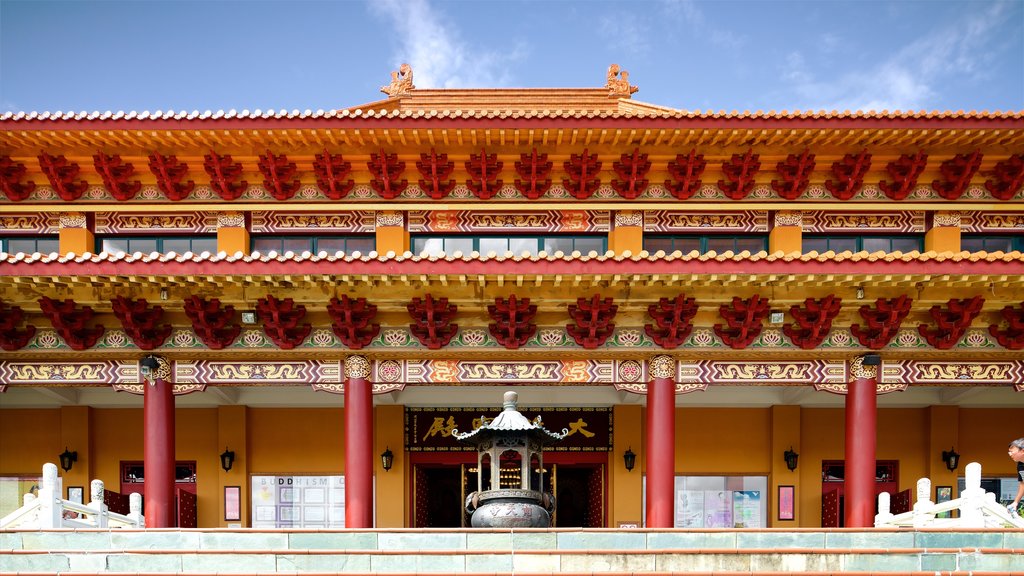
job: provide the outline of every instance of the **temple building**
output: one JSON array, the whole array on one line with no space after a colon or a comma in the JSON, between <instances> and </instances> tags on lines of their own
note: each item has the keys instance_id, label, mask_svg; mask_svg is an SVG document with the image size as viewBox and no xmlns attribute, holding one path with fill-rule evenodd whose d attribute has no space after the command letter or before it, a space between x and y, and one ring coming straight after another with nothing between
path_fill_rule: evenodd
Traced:
<instances>
[{"instance_id":1,"label":"temple building","mask_svg":"<svg viewBox=\"0 0 1024 576\"><path fill-rule=\"evenodd\" d=\"M385 99L332 111L5 113L0 124L0 517L17 507L46 462L60 462L63 494L74 499L95 477L104 480L113 505L135 492L144 492L146 523L153 527L468 527L463 501L481 478L516 487L530 475L555 498L554 527L781 527L870 526L878 492L891 491L896 512L918 478L928 477L954 499L967 462L981 462L990 489L1017 488L1004 447L1024 432L1024 112L698 112L639 102L627 73L613 64L601 88L419 89L405 64L383 88ZM479 475L477 453L454 438L497 416L505 390L517 391L521 414L566 437L543 454L543 471L514 457L486 463L501 469Z\"/></svg>"}]
</instances>

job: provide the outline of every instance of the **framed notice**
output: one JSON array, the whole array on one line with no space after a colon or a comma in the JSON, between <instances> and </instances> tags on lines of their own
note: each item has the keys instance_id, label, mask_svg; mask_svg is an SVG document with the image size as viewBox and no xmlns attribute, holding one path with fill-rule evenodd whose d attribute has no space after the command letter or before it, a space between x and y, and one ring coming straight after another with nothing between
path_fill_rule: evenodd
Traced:
<instances>
[{"instance_id":1,"label":"framed notice","mask_svg":"<svg viewBox=\"0 0 1024 576\"><path fill-rule=\"evenodd\" d=\"M294 475L284 476L257 475L251 477L252 528L304 527L325 528L344 528L345 488L344 475Z\"/></svg>"},{"instance_id":2,"label":"framed notice","mask_svg":"<svg viewBox=\"0 0 1024 576\"><path fill-rule=\"evenodd\" d=\"M936 496L935 501L937 504L952 500L952 486L936 486ZM952 516L951 511L947 511L936 514L936 518L949 518Z\"/></svg>"},{"instance_id":3,"label":"framed notice","mask_svg":"<svg viewBox=\"0 0 1024 576\"><path fill-rule=\"evenodd\" d=\"M795 519L794 499L795 495L795 489L793 485L780 485L778 488L778 520L782 521Z\"/></svg>"},{"instance_id":4,"label":"framed notice","mask_svg":"<svg viewBox=\"0 0 1024 576\"><path fill-rule=\"evenodd\" d=\"M240 486L225 486L224 491L224 521L240 521Z\"/></svg>"},{"instance_id":5,"label":"framed notice","mask_svg":"<svg viewBox=\"0 0 1024 576\"><path fill-rule=\"evenodd\" d=\"M68 495L67 499L72 502L83 504L83 487L79 486L69 486L67 490L68 490Z\"/></svg>"}]
</instances>

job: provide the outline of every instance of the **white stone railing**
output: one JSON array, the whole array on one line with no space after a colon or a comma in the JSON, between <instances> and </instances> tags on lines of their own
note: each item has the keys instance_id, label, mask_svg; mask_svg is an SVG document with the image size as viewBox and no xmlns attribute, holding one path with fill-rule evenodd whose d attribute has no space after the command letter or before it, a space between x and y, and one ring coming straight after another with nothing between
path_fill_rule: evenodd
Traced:
<instances>
[{"instance_id":1,"label":"white stone railing","mask_svg":"<svg viewBox=\"0 0 1024 576\"><path fill-rule=\"evenodd\" d=\"M996 495L981 488L981 465L973 461L965 467L965 487L959 498L941 503L931 502L931 482L927 477L917 481L917 499L911 511L896 515L890 514L890 494L886 492L881 493L878 498L879 513L875 517L875 527L946 527L969 528L1024 527L1024 519L1010 512L996 501ZM936 518L939 513L959 511L959 518Z\"/></svg>"},{"instance_id":2,"label":"white stone railing","mask_svg":"<svg viewBox=\"0 0 1024 576\"><path fill-rule=\"evenodd\" d=\"M51 463L43 465L43 481L37 497L27 493L24 497L23 506L0 520L0 529L44 529L67 528L145 528L145 522L142 513L142 498L140 494L131 494L129 498L130 513L126 515L110 512L103 500L105 486L101 480L93 480L90 485L91 502L87 505L73 502L62 498L57 487L57 466Z\"/></svg>"}]
</instances>

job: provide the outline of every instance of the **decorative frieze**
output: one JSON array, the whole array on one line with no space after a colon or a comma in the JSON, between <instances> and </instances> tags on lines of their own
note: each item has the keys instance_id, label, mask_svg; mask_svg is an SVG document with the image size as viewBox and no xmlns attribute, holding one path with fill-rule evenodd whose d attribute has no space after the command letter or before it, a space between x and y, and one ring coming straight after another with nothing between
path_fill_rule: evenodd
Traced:
<instances>
[{"instance_id":1,"label":"decorative frieze","mask_svg":"<svg viewBox=\"0 0 1024 576\"><path fill-rule=\"evenodd\" d=\"M136 213L114 212L100 212L95 215L95 234L178 233L211 234L217 231L219 217L217 212L196 212Z\"/></svg>"},{"instance_id":2,"label":"decorative frieze","mask_svg":"<svg viewBox=\"0 0 1024 576\"><path fill-rule=\"evenodd\" d=\"M217 228L243 228L245 225L245 217L243 213L239 212L219 212L217 215Z\"/></svg>"},{"instance_id":3,"label":"decorative frieze","mask_svg":"<svg viewBox=\"0 0 1024 576\"><path fill-rule=\"evenodd\" d=\"M358 234L375 232L376 216L373 211L356 211L323 213L319 212L305 212L254 211L251 215L250 231L255 234L292 233L305 233L309 232L328 233L347 233Z\"/></svg>"},{"instance_id":4,"label":"decorative frieze","mask_svg":"<svg viewBox=\"0 0 1024 576\"><path fill-rule=\"evenodd\" d=\"M405 223L404 212L390 211L392 212L376 212L376 227L403 227Z\"/></svg>"},{"instance_id":5,"label":"decorative frieze","mask_svg":"<svg viewBox=\"0 0 1024 576\"><path fill-rule=\"evenodd\" d=\"M644 219L644 228L646 232L683 233L697 233L720 232L755 233L768 232L768 211L728 211L708 213L656 210L646 212Z\"/></svg>"},{"instance_id":6,"label":"decorative frieze","mask_svg":"<svg viewBox=\"0 0 1024 576\"><path fill-rule=\"evenodd\" d=\"M803 220L803 212L799 211L777 211L774 215L774 227L795 226L802 226Z\"/></svg>"},{"instance_id":7,"label":"decorative frieze","mask_svg":"<svg viewBox=\"0 0 1024 576\"><path fill-rule=\"evenodd\" d=\"M933 227L955 227L959 228L961 225L961 213L953 211L939 211L934 213L933 220Z\"/></svg>"},{"instance_id":8,"label":"decorative frieze","mask_svg":"<svg viewBox=\"0 0 1024 576\"><path fill-rule=\"evenodd\" d=\"M61 213L44 212L35 213L12 213L0 214L0 228L4 235L48 235L57 234L61 226Z\"/></svg>"},{"instance_id":9,"label":"decorative frieze","mask_svg":"<svg viewBox=\"0 0 1024 576\"><path fill-rule=\"evenodd\" d=\"M543 232L576 233L607 232L610 227L610 219L607 212L588 211L552 211L531 212L491 211L486 212L466 211L412 211L408 213L408 230L413 233L428 232L438 233L449 232L484 233L498 232L507 233L511 230L518 232Z\"/></svg>"},{"instance_id":10,"label":"decorative frieze","mask_svg":"<svg viewBox=\"0 0 1024 576\"><path fill-rule=\"evenodd\" d=\"M636 227L642 227L644 224L644 213L641 211L615 211L614 225L616 228L629 226Z\"/></svg>"},{"instance_id":11,"label":"decorative frieze","mask_svg":"<svg viewBox=\"0 0 1024 576\"><path fill-rule=\"evenodd\" d=\"M878 370L877 365L864 365L864 356L858 356L851 362L850 369L850 381L861 379L873 379L877 380Z\"/></svg>"},{"instance_id":12,"label":"decorative frieze","mask_svg":"<svg viewBox=\"0 0 1024 576\"><path fill-rule=\"evenodd\" d=\"M358 355L352 355L345 358L344 365L345 375L346 379L367 379L370 374L370 367L366 357Z\"/></svg>"},{"instance_id":13,"label":"decorative frieze","mask_svg":"<svg viewBox=\"0 0 1024 576\"><path fill-rule=\"evenodd\" d=\"M965 211L960 213L960 224L962 232L971 233L984 233L988 232L1001 233L1024 230L1024 212L987 212Z\"/></svg>"},{"instance_id":14,"label":"decorative frieze","mask_svg":"<svg viewBox=\"0 0 1024 576\"><path fill-rule=\"evenodd\" d=\"M833 232L868 231L872 233L925 233L925 212L919 211L883 212L878 211L846 212L807 211L803 213L802 223L803 233L820 233L825 234Z\"/></svg>"},{"instance_id":15,"label":"decorative frieze","mask_svg":"<svg viewBox=\"0 0 1024 576\"><path fill-rule=\"evenodd\" d=\"M87 228L87 218L84 213L74 212L59 213L59 227L62 229L82 229Z\"/></svg>"},{"instance_id":16,"label":"decorative frieze","mask_svg":"<svg viewBox=\"0 0 1024 576\"><path fill-rule=\"evenodd\" d=\"M651 360L650 371L652 378L668 379L677 377L676 363L673 357L666 355L658 355Z\"/></svg>"}]
</instances>

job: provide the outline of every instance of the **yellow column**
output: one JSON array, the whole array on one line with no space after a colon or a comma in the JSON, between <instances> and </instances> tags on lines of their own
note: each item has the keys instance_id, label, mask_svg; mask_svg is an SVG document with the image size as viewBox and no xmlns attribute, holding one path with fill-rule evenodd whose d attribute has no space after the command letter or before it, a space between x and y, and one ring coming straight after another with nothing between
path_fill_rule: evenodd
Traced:
<instances>
[{"instance_id":1,"label":"yellow column","mask_svg":"<svg viewBox=\"0 0 1024 576\"><path fill-rule=\"evenodd\" d=\"M89 503L89 485L92 479L91 458L91 408L84 406L61 406L60 411L60 452L52 455L47 455L46 461L55 463L59 466L58 454L66 448L73 452L77 452L77 461L73 462L72 469L68 471L60 470L60 474L63 478L63 498L68 498L68 486L83 487L83 503ZM66 388L57 391L63 395L67 391L74 394L74 389ZM108 483L115 479L107 479Z\"/></svg>"},{"instance_id":2,"label":"yellow column","mask_svg":"<svg viewBox=\"0 0 1024 576\"><path fill-rule=\"evenodd\" d=\"M959 453L959 407L933 405L928 407L928 418L929 432L926 459L927 464L926 477L932 480L933 491L931 497L934 502L935 498L934 486L950 486L954 488L953 499L959 495L955 493L958 473L963 473L963 468L969 460L960 461L958 469L950 472L942 458L942 452L954 449ZM901 482L901 489L907 487L913 488L914 484L905 485Z\"/></svg>"},{"instance_id":3,"label":"yellow column","mask_svg":"<svg viewBox=\"0 0 1024 576\"><path fill-rule=\"evenodd\" d=\"M800 445L801 429L800 405L772 405L771 410L771 422L772 432L770 450L770 478L768 500L768 527L800 527L800 503L802 495L800 488L800 477L803 470L814 472L814 467L809 461L800 462L794 471L789 470L784 458L785 452L791 449L799 455L801 449ZM793 520L779 521L779 486L793 486Z\"/></svg>"},{"instance_id":4,"label":"yellow column","mask_svg":"<svg viewBox=\"0 0 1024 576\"><path fill-rule=\"evenodd\" d=\"M802 211L778 211L770 216L773 220L769 235L769 253L782 252L788 254L802 252Z\"/></svg>"},{"instance_id":5,"label":"yellow column","mask_svg":"<svg viewBox=\"0 0 1024 576\"><path fill-rule=\"evenodd\" d=\"M375 435L376 520L376 528L400 528L405 526L407 490L406 482L411 476L411 472L406 464L404 445L404 405L383 405L375 407L374 417ZM394 454L392 470L384 471L379 455L389 449Z\"/></svg>"},{"instance_id":6,"label":"yellow column","mask_svg":"<svg viewBox=\"0 0 1024 576\"><path fill-rule=\"evenodd\" d=\"M248 461L247 454L247 407L238 405L222 405L217 407L218 437L215 453L207 457L209 462L217 462L218 478L219 484L217 492L219 526L225 527L229 524L239 524L243 527L250 526L249 505L248 501L250 493ZM240 520L225 521L225 486L240 486ZM235 459L231 471L225 471L220 465L220 454L227 449L234 452Z\"/></svg>"},{"instance_id":7,"label":"yellow column","mask_svg":"<svg viewBox=\"0 0 1024 576\"><path fill-rule=\"evenodd\" d=\"M82 213L61 213L59 220L59 253L63 255L69 253L81 254L86 252L93 253L98 252L95 242L94 234L91 228L91 219Z\"/></svg>"},{"instance_id":8,"label":"yellow column","mask_svg":"<svg viewBox=\"0 0 1024 576\"><path fill-rule=\"evenodd\" d=\"M218 252L224 252L230 255L240 252L250 254L250 235L245 223L245 214L241 212L222 212L218 214L217 247Z\"/></svg>"},{"instance_id":9,"label":"yellow column","mask_svg":"<svg viewBox=\"0 0 1024 576\"><path fill-rule=\"evenodd\" d=\"M376 215L376 251L382 255L391 252L399 255L410 250L410 237L405 225L405 213L396 211L379 211Z\"/></svg>"},{"instance_id":10,"label":"yellow column","mask_svg":"<svg viewBox=\"0 0 1024 576\"><path fill-rule=\"evenodd\" d=\"M624 525L642 526L642 488L644 453L642 414L642 406L638 403L626 405L621 404L613 406L613 449L610 455L611 485L611 506L609 527L617 527ZM625 469L623 454L629 449L636 455L635 466L631 472Z\"/></svg>"},{"instance_id":11,"label":"yellow column","mask_svg":"<svg viewBox=\"0 0 1024 576\"><path fill-rule=\"evenodd\" d=\"M608 248L616 254L620 254L628 250L634 255L643 250L644 213L640 211L618 211L613 214L612 223L609 231Z\"/></svg>"},{"instance_id":12,"label":"yellow column","mask_svg":"<svg viewBox=\"0 0 1024 576\"><path fill-rule=\"evenodd\" d=\"M924 252L932 251L940 253L947 252L961 252L960 212L936 212L930 218L931 222L925 235Z\"/></svg>"}]
</instances>

